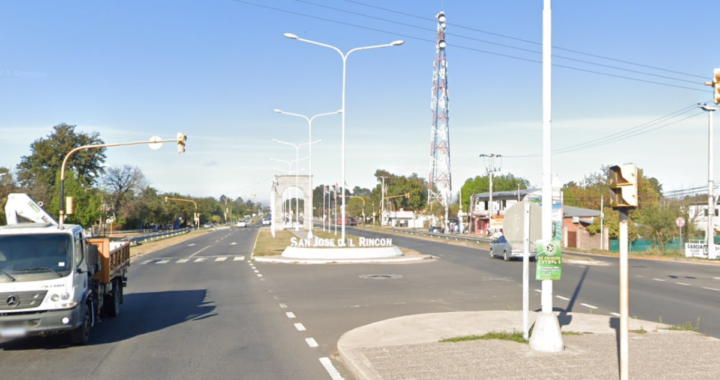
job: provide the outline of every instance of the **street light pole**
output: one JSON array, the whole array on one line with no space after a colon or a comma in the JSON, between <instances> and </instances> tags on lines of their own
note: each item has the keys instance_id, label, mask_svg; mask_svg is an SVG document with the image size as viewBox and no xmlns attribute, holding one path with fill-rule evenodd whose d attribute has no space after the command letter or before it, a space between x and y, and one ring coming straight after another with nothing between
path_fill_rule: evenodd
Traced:
<instances>
[{"instance_id":1,"label":"street light pole","mask_svg":"<svg viewBox=\"0 0 720 380\"><path fill-rule=\"evenodd\" d=\"M490 224L492 222L493 210L494 209L493 204L493 182L494 172L500 170L499 167L496 171L494 164L495 164L494 159L497 157L502 157L502 155L493 153L491 154L480 154L479 158L480 157L489 157L489 165L490 166L486 165L486 169L489 175L489 218L488 223Z\"/></svg>"},{"instance_id":2,"label":"street light pole","mask_svg":"<svg viewBox=\"0 0 720 380\"><path fill-rule=\"evenodd\" d=\"M713 113L720 109L720 107L705 105L697 105L702 109L708 112L708 216L706 232L706 239L708 247L708 259L714 259L717 257L715 253L714 242L714 223L713 221L715 214L714 183L714 168L713 129Z\"/></svg>"},{"instance_id":3,"label":"street light pole","mask_svg":"<svg viewBox=\"0 0 720 380\"><path fill-rule=\"evenodd\" d=\"M312 123L315 118L319 117L332 115L337 114L343 112L340 110L333 112L320 114L313 116L309 118L307 116L300 114L285 112L278 109L273 110L278 113L293 116L304 118L308 122L309 132L309 137L308 141L309 149L309 187L310 189L309 194L310 208L311 212L310 219L310 226L307 238L312 239L313 237L312 233L313 225L313 197L312 174L312 146L310 142L312 141Z\"/></svg>"},{"instance_id":4,"label":"street light pole","mask_svg":"<svg viewBox=\"0 0 720 380\"><path fill-rule=\"evenodd\" d=\"M299 148L305 145L310 145L322 142L322 140L320 140L299 144L295 144L274 139L271 141L278 143L291 146L296 149L296 161L299 161ZM299 230L299 198L296 190L296 221L295 231ZM296 165L296 189L299 187L299 178L298 176L299 172L297 169L299 165ZM310 193L312 190L310 188Z\"/></svg>"},{"instance_id":5,"label":"street light pole","mask_svg":"<svg viewBox=\"0 0 720 380\"><path fill-rule=\"evenodd\" d=\"M343 60L342 94L342 105L341 109L342 113L341 163L341 194L343 194L341 208L341 220L343 221L341 227L341 245L345 245L345 196L345 132L346 110L346 65L348 56L355 51L389 47L402 45L403 41L399 40L388 44L356 48L352 49L345 54L338 48L330 45L317 42L300 38L293 34L289 33L285 33L284 36L288 38L316 45L332 49L339 53Z\"/></svg>"}]
</instances>

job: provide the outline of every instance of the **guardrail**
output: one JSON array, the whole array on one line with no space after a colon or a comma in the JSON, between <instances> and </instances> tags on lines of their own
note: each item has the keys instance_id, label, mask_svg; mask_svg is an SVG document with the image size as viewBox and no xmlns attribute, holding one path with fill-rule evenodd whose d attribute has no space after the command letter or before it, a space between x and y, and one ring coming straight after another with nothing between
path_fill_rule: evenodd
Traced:
<instances>
[{"instance_id":1,"label":"guardrail","mask_svg":"<svg viewBox=\"0 0 720 380\"><path fill-rule=\"evenodd\" d=\"M389 228L390 230L411 235L425 236L430 237L435 237L439 239L462 241L466 241L478 243L478 244L487 243L489 244L492 240L491 238L477 237L473 237L461 234L448 234L436 232L428 232L410 229Z\"/></svg>"},{"instance_id":2,"label":"guardrail","mask_svg":"<svg viewBox=\"0 0 720 380\"><path fill-rule=\"evenodd\" d=\"M131 238L119 237L113 237L113 240L121 240L130 241L131 246L150 241L154 241L163 239L187 233L191 231L191 229L185 228L183 229L173 230L171 231L161 232L143 235L130 237Z\"/></svg>"}]
</instances>

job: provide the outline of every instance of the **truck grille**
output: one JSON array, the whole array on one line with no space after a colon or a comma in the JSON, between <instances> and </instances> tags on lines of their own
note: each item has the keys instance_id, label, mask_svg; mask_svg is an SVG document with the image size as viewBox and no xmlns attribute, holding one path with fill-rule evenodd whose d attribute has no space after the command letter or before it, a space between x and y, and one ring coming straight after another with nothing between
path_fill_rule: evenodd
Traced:
<instances>
[{"instance_id":1,"label":"truck grille","mask_svg":"<svg viewBox=\"0 0 720 380\"><path fill-rule=\"evenodd\" d=\"M40 291L10 292L6 293L0 293L0 311L18 310L38 307L43 301L48 290L42 290Z\"/></svg>"}]
</instances>

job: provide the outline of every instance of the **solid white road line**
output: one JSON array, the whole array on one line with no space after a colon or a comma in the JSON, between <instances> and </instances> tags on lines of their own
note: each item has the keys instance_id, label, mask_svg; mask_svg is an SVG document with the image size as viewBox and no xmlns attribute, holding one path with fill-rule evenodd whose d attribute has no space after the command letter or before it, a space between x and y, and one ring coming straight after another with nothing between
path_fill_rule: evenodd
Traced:
<instances>
[{"instance_id":1,"label":"solid white road line","mask_svg":"<svg viewBox=\"0 0 720 380\"><path fill-rule=\"evenodd\" d=\"M228 258L226 257L219 257L214 261L219 262L221 262L226 260Z\"/></svg>"},{"instance_id":2,"label":"solid white road line","mask_svg":"<svg viewBox=\"0 0 720 380\"><path fill-rule=\"evenodd\" d=\"M157 264L165 264L170 262L170 260L161 260L157 262L155 263Z\"/></svg>"},{"instance_id":3,"label":"solid white road line","mask_svg":"<svg viewBox=\"0 0 720 380\"><path fill-rule=\"evenodd\" d=\"M244 256L238 256L234 257L233 261L242 261L244 260Z\"/></svg>"},{"instance_id":4,"label":"solid white road line","mask_svg":"<svg viewBox=\"0 0 720 380\"><path fill-rule=\"evenodd\" d=\"M185 263L189 261L189 259L180 259L176 262L179 263Z\"/></svg>"},{"instance_id":5,"label":"solid white road line","mask_svg":"<svg viewBox=\"0 0 720 380\"><path fill-rule=\"evenodd\" d=\"M306 328L300 323L295 323L294 325L297 330L300 331L306 331Z\"/></svg>"},{"instance_id":6,"label":"solid white road line","mask_svg":"<svg viewBox=\"0 0 720 380\"><path fill-rule=\"evenodd\" d=\"M581 305L592 309L598 309L598 307L595 307L595 306L583 303L581 303Z\"/></svg>"},{"instance_id":7,"label":"solid white road line","mask_svg":"<svg viewBox=\"0 0 720 380\"><path fill-rule=\"evenodd\" d=\"M558 298L564 300L568 301L571 299L561 296L555 296Z\"/></svg>"},{"instance_id":8,"label":"solid white road line","mask_svg":"<svg viewBox=\"0 0 720 380\"><path fill-rule=\"evenodd\" d=\"M314 348L318 347L318 345L316 341L312 338L306 338L305 340L309 346L309 347Z\"/></svg>"},{"instance_id":9,"label":"solid white road line","mask_svg":"<svg viewBox=\"0 0 720 380\"><path fill-rule=\"evenodd\" d=\"M679 285L690 286L690 284L680 282L677 282L675 283Z\"/></svg>"},{"instance_id":10,"label":"solid white road line","mask_svg":"<svg viewBox=\"0 0 720 380\"><path fill-rule=\"evenodd\" d=\"M187 258L191 258L193 257L199 253L211 247L209 246L206 247L196 252Z\"/></svg>"},{"instance_id":11,"label":"solid white road line","mask_svg":"<svg viewBox=\"0 0 720 380\"><path fill-rule=\"evenodd\" d=\"M283 303L281 303L280 302L279 307L284 309L287 308L287 305Z\"/></svg>"},{"instance_id":12,"label":"solid white road line","mask_svg":"<svg viewBox=\"0 0 720 380\"><path fill-rule=\"evenodd\" d=\"M611 314L610 312L611 315L619 317L622 316L620 314L612 312Z\"/></svg>"},{"instance_id":13,"label":"solid white road line","mask_svg":"<svg viewBox=\"0 0 720 380\"><path fill-rule=\"evenodd\" d=\"M330 359L326 357L323 357L319 359L319 360L330 376L332 380L344 380L344 379L336 369L333 365Z\"/></svg>"},{"instance_id":14,"label":"solid white road line","mask_svg":"<svg viewBox=\"0 0 720 380\"><path fill-rule=\"evenodd\" d=\"M206 258L204 257L198 257L200 258L196 258L194 262L202 262L206 260Z\"/></svg>"},{"instance_id":15,"label":"solid white road line","mask_svg":"<svg viewBox=\"0 0 720 380\"><path fill-rule=\"evenodd\" d=\"M286 316L291 319L293 319L297 317L293 314L295 313L290 312L286 312Z\"/></svg>"},{"instance_id":16,"label":"solid white road line","mask_svg":"<svg viewBox=\"0 0 720 380\"><path fill-rule=\"evenodd\" d=\"M653 278L653 280L661 282L665 282L665 280L656 278Z\"/></svg>"}]
</instances>

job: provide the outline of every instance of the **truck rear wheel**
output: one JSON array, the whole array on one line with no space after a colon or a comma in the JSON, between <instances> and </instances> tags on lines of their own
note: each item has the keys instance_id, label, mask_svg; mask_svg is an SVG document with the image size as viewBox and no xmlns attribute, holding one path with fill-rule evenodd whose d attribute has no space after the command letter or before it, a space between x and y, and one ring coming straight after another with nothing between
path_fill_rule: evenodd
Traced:
<instances>
[{"instance_id":1,"label":"truck rear wheel","mask_svg":"<svg viewBox=\"0 0 720 380\"><path fill-rule=\"evenodd\" d=\"M83 320L81 325L75 329L70 331L68 335L69 337L69 343L72 345L84 345L88 343L90 335L90 330L92 326L92 303L89 303L84 306Z\"/></svg>"},{"instance_id":2,"label":"truck rear wheel","mask_svg":"<svg viewBox=\"0 0 720 380\"><path fill-rule=\"evenodd\" d=\"M117 317L120 313L120 305L122 301L122 285L121 281L115 280L112 292L108 295L104 297L103 310L105 315L109 317Z\"/></svg>"}]
</instances>

